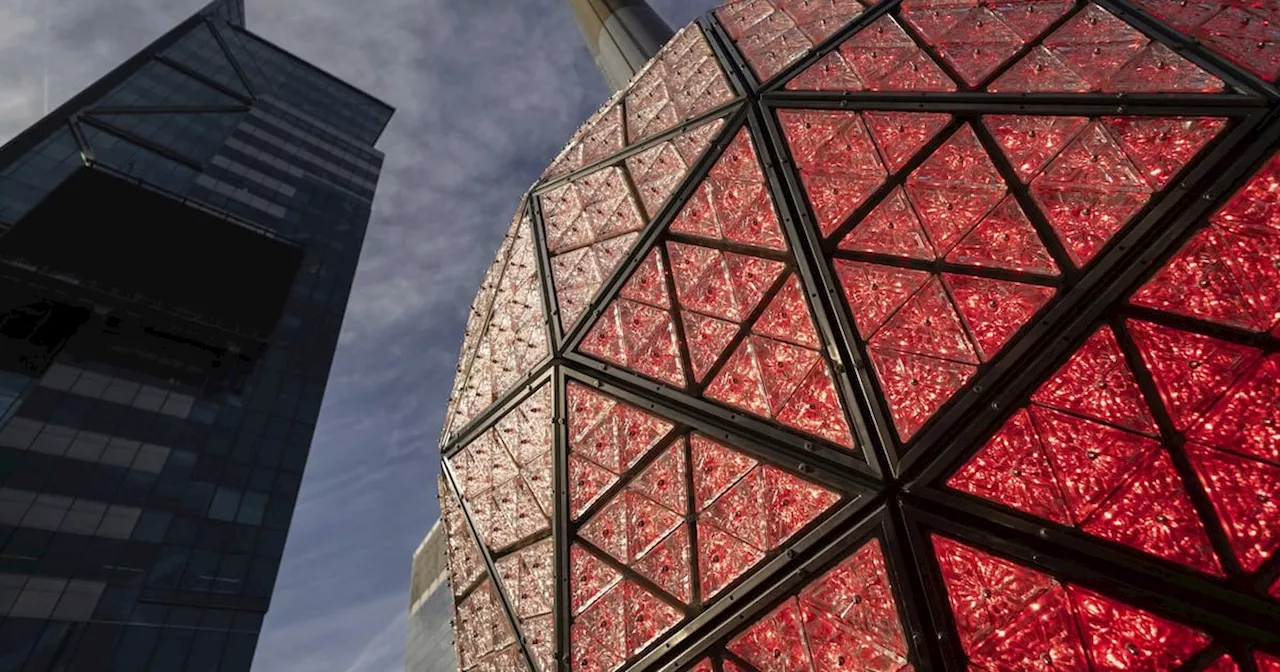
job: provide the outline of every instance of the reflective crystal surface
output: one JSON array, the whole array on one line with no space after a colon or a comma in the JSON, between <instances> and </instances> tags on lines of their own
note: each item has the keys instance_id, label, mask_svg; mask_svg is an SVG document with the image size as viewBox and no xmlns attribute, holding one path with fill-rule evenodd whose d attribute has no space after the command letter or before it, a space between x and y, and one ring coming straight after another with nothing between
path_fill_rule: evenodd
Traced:
<instances>
[{"instance_id":1,"label":"reflective crystal surface","mask_svg":"<svg viewBox=\"0 0 1280 672\"><path fill-rule=\"evenodd\" d=\"M716 10L715 14L760 81L768 80L797 60L814 46L822 42L864 11L864 6L855 0L749 0L745 2L730 3Z\"/></svg>"}]
</instances>

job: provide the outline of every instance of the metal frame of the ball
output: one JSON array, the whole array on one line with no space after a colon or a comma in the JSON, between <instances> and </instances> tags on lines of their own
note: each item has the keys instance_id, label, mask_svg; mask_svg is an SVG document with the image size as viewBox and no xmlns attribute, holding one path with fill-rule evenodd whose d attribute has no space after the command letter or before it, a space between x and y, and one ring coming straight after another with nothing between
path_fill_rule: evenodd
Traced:
<instances>
[{"instance_id":1,"label":"metal frame of the ball","mask_svg":"<svg viewBox=\"0 0 1280 672\"><path fill-rule=\"evenodd\" d=\"M1280 577L1280 556L1269 559L1249 583L1213 579L944 488L939 485L990 436L1043 378L1060 366L1098 324L1143 312L1117 303L1178 250L1216 208L1280 146L1280 89L1118 0L1093 0L1246 94L1172 95L925 93L821 93L786 91L782 85L871 21L897 9L897 1L878 4L765 84L758 81L712 13L698 20L739 98L601 161L537 186L530 204L552 354L501 401L451 436L441 453L450 457L544 384L555 385L555 509L551 531L522 541L500 555L555 536L557 661L561 671L570 669L569 544L577 525L569 516L565 385L573 380L725 441L759 459L805 475L843 493L843 502L730 586L708 608L693 607L677 629L658 640L625 670L680 670L709 655L733 659L723 643L873 537L880 540L913 665L919 670L964 669L964 657L928 537L934 531L987 549L996 554L1197 625L1214 635L1216 643L1183 667L1197 670L1229 650L1245 672L1251 672L1250 642L1280 647L1280 612L1258 593ZM786 108L949 112L959 123L984 113L1216 115L1230 119L1228 127L1082 271L1064 263L1058 296L1021 330L993 364L982 367L963 393L946 403L906 446L898 439L826 255L831 245L820 240L775 114ZM835 352L823 353L834 369L861 455L710 402L575 352L594 317L600 315L743 125L750 128L800 277L812 303L814 323ZM536 195L557 184L622 159L718 115L726 117L726 127L659 213L576 326L561 331ZM1031 196L988 134L975 125L989 155L1056 258L1063 259L1061 247L1030 203ZM1196 331L1277 352L1280 340L1195 321ZM447 458L441 466L491 576L498 582L493 553L478 539ZM906 175L950 133L942 132L897 175ZM630 469L595 505L595 510L649 462ZM502 590L497 592L520 643L526 640ZM963 81L928 44L919 44L955 81ZM1215 549L1228 547L1220 528L1208 525ZM1155 389L1144 367L1133 367L1146 392ZM1213 510L1200 491L1190 493L1199 512ZM847 218L846 230L870 209L864 205ZM1151 408L1163 428L1171 425L1158 404ZM1127 357L1136 356L1128 339L1121 339ZM522 646L530 670L539 669ZM635 572L613 563L630 578Z\"/></svg>"}]
</instances>

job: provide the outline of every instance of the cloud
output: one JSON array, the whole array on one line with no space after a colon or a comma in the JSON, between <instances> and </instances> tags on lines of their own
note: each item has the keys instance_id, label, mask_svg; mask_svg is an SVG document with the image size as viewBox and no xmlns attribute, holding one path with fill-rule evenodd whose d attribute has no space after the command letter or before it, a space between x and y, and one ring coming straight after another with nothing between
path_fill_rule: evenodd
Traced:
<instances>
[{"instance_id":1,"label":"cloud","mask_svg":"<svg viewBox=\"0 0 1280 672\"><path fill-rule=\"evenodd\" d=\"M385 672L400 665L411 553L438 515L435 491L436 445L469 303L523 193L576 128L608 95L562 0L248 0L249 29L399 108L379 145L386 160L283 563L254 664L257 672ZM203 5L206 0L8 0L0 5L0 139L17 133L43 115L43 58L49 57L50 106L55 106ZM653 5L677 27L715 3L706 0L654 0ZM43 39L45 9L50 13L50 38Z\"/></svg>"}]
</instances>

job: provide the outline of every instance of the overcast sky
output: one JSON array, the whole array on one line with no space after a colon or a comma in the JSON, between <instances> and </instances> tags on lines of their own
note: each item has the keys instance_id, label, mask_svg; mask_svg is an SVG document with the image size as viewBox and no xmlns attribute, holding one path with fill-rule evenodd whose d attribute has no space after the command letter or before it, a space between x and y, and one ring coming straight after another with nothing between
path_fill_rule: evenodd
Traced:
<instances>
[{"instance_id":1,"label":"overcast sky","mask_svg":"<svg viewBox=\"0 0 1280 672\"><path fill-rule=\"evenodd\" d=\"M573 131L608 95L562 0L247 0L248 27L257 33L397 107L397 112L379 146L387 155L370 226L273 601L257 652L254 672L386 672L401 670L411 553L438 515L434 489L437 438L469 302L522 194ZM0 144L59 104L204 4L207 0L0 0ZM719 3L710 0L652 0L652 5L676 28Z\"/></svg>"}]
</instances>

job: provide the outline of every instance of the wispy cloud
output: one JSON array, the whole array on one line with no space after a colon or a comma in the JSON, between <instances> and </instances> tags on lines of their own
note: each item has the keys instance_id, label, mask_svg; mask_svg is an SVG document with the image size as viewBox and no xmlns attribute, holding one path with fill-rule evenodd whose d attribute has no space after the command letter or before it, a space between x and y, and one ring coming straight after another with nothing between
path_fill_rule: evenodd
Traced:
<instances>
[{"instance_id":1,"label":"wispy cloud","mask_svg":"<svg viewBox=\"0 0 1280 672\"><path fill-rule=\"evenodd\" d=\"M436 442L470 300L522 194L577 126L608 95L562 0L310 0L248 0L249 29L395 105L399 110L379 145L388 155L284 560L254 666L261 672L383 672L401 668L410 555L438 514L435 494ZM8 0L0 4L0 140L13 135L42 115L43 84L39 64L44 56L43 10L51 2L50 98L59 103L204 4L205 0ZM677 27L715 4L710 0L653 0L653 6Z\"/></svg>"}]
</instances>

